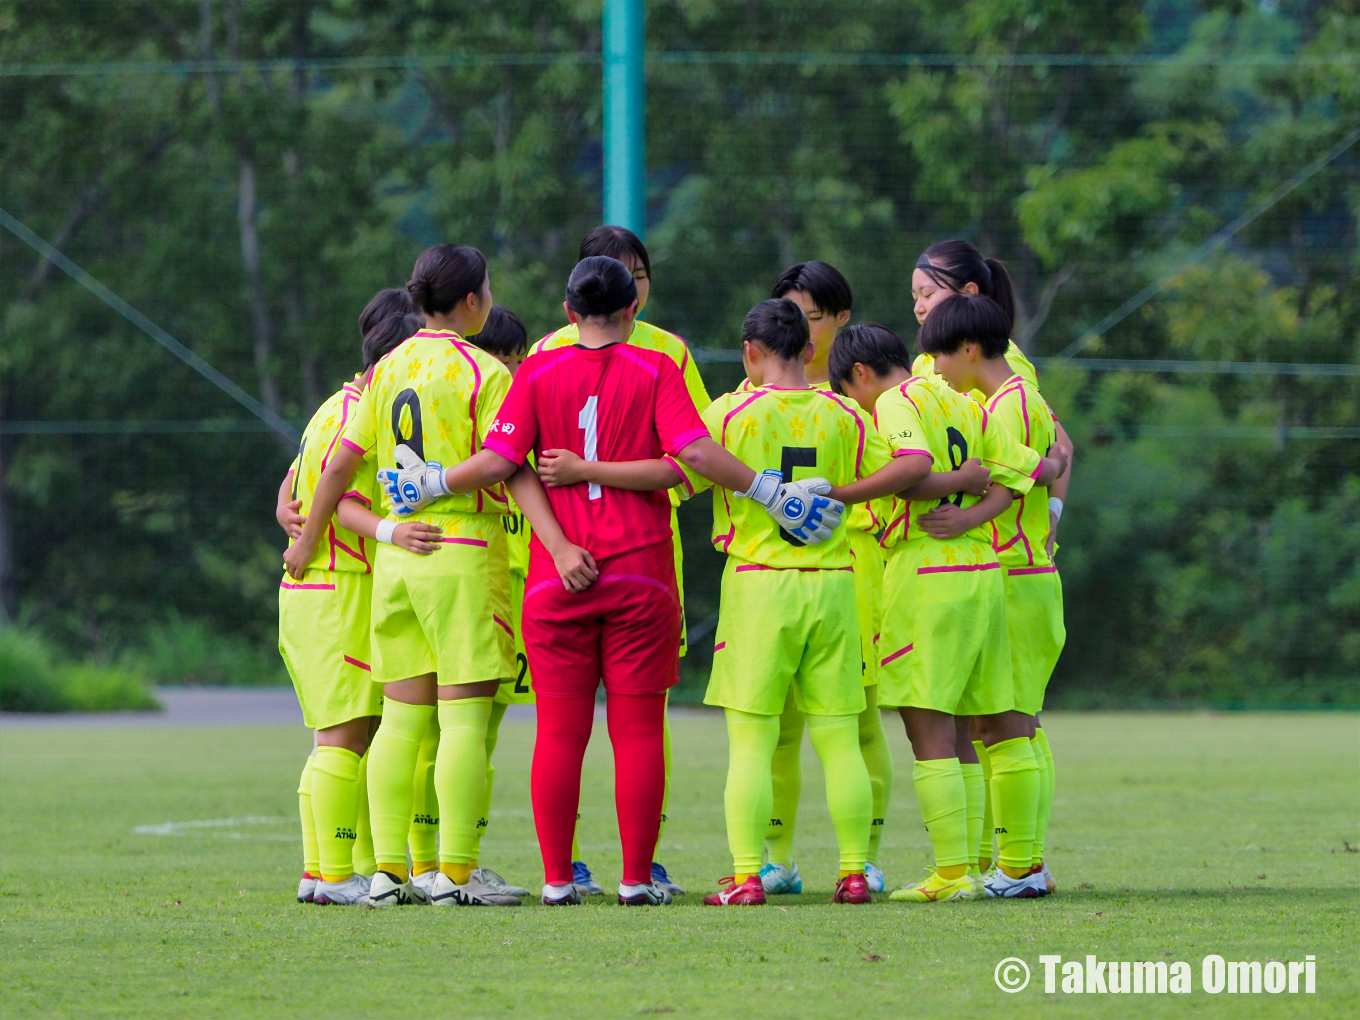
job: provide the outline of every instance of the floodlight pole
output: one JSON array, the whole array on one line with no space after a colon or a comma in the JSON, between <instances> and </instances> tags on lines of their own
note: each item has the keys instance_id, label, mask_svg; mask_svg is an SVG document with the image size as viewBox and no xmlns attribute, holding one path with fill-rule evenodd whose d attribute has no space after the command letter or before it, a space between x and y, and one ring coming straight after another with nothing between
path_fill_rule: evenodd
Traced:
<instances>
[{"instance_id":1,"label":"floodlight pole","mask_svg":"<svg viewBox=\"0 0 1360 1020\"><path fill-rule=\"evenodd\" d=\"M645 230L645 161L644 0L603 0L604 222L625 226L642 238Z\"/></svg>"}]
</instances>

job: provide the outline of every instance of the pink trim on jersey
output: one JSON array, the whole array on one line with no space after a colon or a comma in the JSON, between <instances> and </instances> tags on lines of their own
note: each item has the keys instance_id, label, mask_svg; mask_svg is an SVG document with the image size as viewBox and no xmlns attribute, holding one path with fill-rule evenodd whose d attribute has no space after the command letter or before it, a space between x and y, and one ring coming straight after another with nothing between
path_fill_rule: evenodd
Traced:
<instances>
[{"instance_id":1,"label":"pink trim on jersey","mask_svg":"<svg viewBox=\"0 0 1360 1020\"><path fill-rule=\"evenodd\" d=\"M354 559L362 563L371 570L371 567L363 550L363 537L359 536L361 549L357 552L350 548L337 538L333 540L334 547L339 549L349 555ZM332 552L332 561L334 561L334 549Z\"/></svg>"},{"instance_id":2,"label":"pink trim on jersey","mask_svg":"<svg viewBox=\"0 0 1360 1020\"><path fill-rule=\"evenodd\" d=\"M905 654L913 651L913 643L908 645L892 653L880 661L880 666L884 666Z\"/></svg>"},{"instance_id":3,"label":"pink trim on jersey","mask_svg":"<svg viewBox=\"0 0 1360 1020\"><path fill-rule=\"evenodd\" d=\"M343 660L347 663L363 670L371 672L372 666L348 655L343 655Z\"/></svg>"},{"instance_id":4,"label":"pink trim on jersey","mask_svg":"<svg viewBox=\"0 0 1360 1020\"><path fill-rule=\"evenodd\" d=\"M709 438L709 431L705 428L703 429L693 429L687 432L681 434L673 440L672 444L673 448L671 452L677 454L692 443L702 438Z\"/></svg>"},{"instance_id":5,"label":"pink trim on jersey","mask_svg":"<svg viewBox=\"0 0 1360 1020\"><path fill-rule=\"evenodd\" d=\"M510 626L504 621L496 615L492 614L493 621L503 629L513 638L514 634Z\"/></svg>"},{"instance_id":6,"label":"pink trim on jersey","mask_svg":"<svg viewBox=\"0 0 1360 1020\"><path fill-rule=\"evenodd\" d=\"M641 367L655 379L659 374L659 370L656 365L639 356L627 343L619 345L615 356L622 357Z\"/></svg>"},{"instance_id":7,"label":"pink trim on jersey","mask_svg":"<svg viewBox=\"0 0 1360 1020\"><path fill-rule=\"evenodd\" d=\"M882 634L875 634L872 639L872 642L876 644L879 640Z\"/></svg>"},{"instance_id":8,"label":"pink trim on jersey","mask_svg":"<svg viewBox=\"0 0 1360 1020\"><path fill-rule=\"evenodd\" d=\"M528 381L531 382L541 375L556 368L577 356L577 350L573 347L562 347L539 352L543 354L555 354L555 357L541 359L547 362L537 367L528 375Z\"/></svg>"},{"instance_id":9,"label":"pink trim on jersey","mask_svg":"<svg viewBox=\"0 0 1360 1020\"><path fill-rule=\"evenodd\" d=\"M737 414L765 394L762 390L756 390L752 394L726 415L725 414L720 432L720 445L725 446L726 430L731 419Z\"/></svg>"},{"instance_id":10,"label":"pink trim on jersey","mask_svg":"<svg viewBox=\"0 0 1360 1020\"><path fill-rule=\"evenodd\" d=\"M360 502L366 507L371 507L371 501L364 495L356 490L350 490L342 495L341 499L349 498L354 499Z\"/></svg>"},{"instance_id":11,"label":"pink trim on jersey","mask_svg":"<svg viewBox=\"0 0 1360 1020\"><path fill-rule=\"evenodd\" d=\"M727 643L724 641L715 644L713 651L716 652L725 648Z\"/></svg>"},{"instance_id":12,"label":"pink trim on jersey","mask_svg":"<svg viewBox=\"0 0 1360 1020\"><path fill-rule=\"evenodd\" d=\"M677 335L677 339L680 340L682 347L682 358L679 366L683 377L685 371L688 365L689 359L689 354L687 345L685 341Z\"/></svg>"},{"instance_id":13,"label":"pink trim on jersey","mask_svg":"<svg viewBox=\"0 0 1360 1020\"><path fill-rule=\"evenodd\" d=\"M481 540L458 537L445 537L437 540L442 543L453 544L461 544L479 547L487 547L489 543L485 540Z\"/></svg>"},{"instance_id":14,"label":"pink trim on jersey","mask_svg":"<svg viewBox=\"0 0 1360 1020\"><path fill-rule=\"evenodd\" d=\"M688 476L679 463L671 455L666 455L661 458L673 467L679 477L679 485L685 489L687 497L692 497L695 492L694 488L690 481Z\"/></svg>"},{"instance_id":15,"label":"pink trim on jersey","mask_svg":"<svg viewBox=\"0 0 1360 1020\"><path fill-rule=\"evenodd\" d=\"M477 453L479 438L477 432L477 401L482 381L481 372L474 357L469 352L464 342L455 333L448 342L467 360L473 371L473 389L470 397L469 408L471 427L470 431L471 437L469 458ZM482 489L477 491L477 513L483 512L484 506Z\"/></svg>"},{"instance_id":16,"label":"pink trim on jersey","mask_svg":"<svg viewBox=\"0 0 1360 1020\"><path fill-rule=\"evenodd\" d=\"M909 523L910 510L908 510L889 523L885 529L883 537L880 541L880 545L887 539L894 529L905 521L909 521L903 526L904 535L909 528Z\"/></svg>"},{"instance_id":17,"label":"pink trim on jersey","mask_svg":"<svg viewBox=\"0 0 1360 1020\"><path fill-rule=\"evenodd\" d=\"M493 491L489 489L483 490L489 498L497 502L504 504L508 507L509 503L508 496L502 496L498 495Z\"/></svg>"},{"instance_id":18,"label":"pink trim on jersey","mask_svg":"<svg viewBox=\"0 0 1360 1020\"><path fill-rule=\"evenodd\" d=\"M999 569L1000 563L992 563L988 564L963 564L932 567L922 567L917 569L917 575L950 572L966 572Z\"/></svg>"},{"instance_id":19,"label":"pink trim on jersey","mask_svg":"<svg viewBox=\"0 0 1360 1020\"><path fill-rule=\"evenodd\" d=\"M336 565L336 546L337 544L335 522L333 518L328 524L327 529L327 537L330 556L328 569L334 572Z\"/></svg>"},{"instance_id":20,"label":"pink trim on jersey","mask_svg":"<svg viewBox=\"0 0 1360 1020\"><path fill-rule=\"evenodd\" d=\"M556 586L562 586L561 579L553 579L541 582L526 590L524 596L524 604L526 604L531 597L543 590Z\"/></svg>"},{"instance_id":21,"label":"pink trim on jersey","mask_svg":"<svg viewBox=\"0 0 1360 1020\"><path fill-rule=\"evenodd\" d=\"M348 420L351 401L359 399L359 393L349 390L342 399L342 416L341 421L324 454L321 461L321 469L323 473L330 457L341 438ZM348 386L342 387L342 391L348 390Z\"/></svg>"},{"instance_id":22,"label":"pink trim on jersey","mask_svg":"<svg viewBox=\"0 0 1360 1020\"><path fill-rule=\"evenodd\" d=\"M722 551L726 552L730 549L730 545L735 537L735 524L733 523L727 534L722 536L715 540L715 547L718 542L723 542ZM731 517L730 507L726 495L726 490L722 490L725 509L728 514L730 521Z\"/></svg>"},{"instance_id":23,"label":"pink trim on jersey","mask_svg":"<svg viewBox=\"0 0 1360 1020\"><path fill-rule=\"evenodd\" d=\"M622 573L600 577L596 583L601 584L616 582L626 582L639 583L653 587L662 591L674 602L678 605L677 595L673 589L658 579L649 575Z\"/></svg>"},{"instance_id":24,"label":"pink trim on jersey","mask_svg":"<svg viewBox=\"0 0 1360 1020\"><path fill-rule=\"evenodd\" d=\"M775 571L796 570L802 572L831 571L842 571L853 572L853 566L848 566L839 568L821 567L782 567L760 564L753 564L749 563L737 566L734 572L757 571Z\"/></svg>"},{"instance_id":25,"label":"pink trim on jersey","mask_svg":"<svg viewBox=\"0 0 1360 1020\"><path fill-rule=\"evenodd\" d=\"M488 436L483 442L483 449L490 450L495 453L516 464L521 464L522 460L517 460L512 447L497 436Z\"/></svg>"},{"instance_id":26,"label":"pink trim on jersey","mask_svg":"<svg viewBox=\"0 0 1360 1020\"><path fill-rule=\"evenodd\" d=\"M859 430L858 446L855 465L855 477L860 478L863 454L866 443L866 427L859 413L850 408L836 393L828 391L823 391L831 399L854 418Z\"/></svg>"},{"instance_id":27,"label":"pink trim on jersey","mask_svg":"<svg viewBox=\"0 0 1360 1020\"><path fill-rule=\"evenodd\" d=\"M915 455L925 456L933 462L933 455L927 450L915 448L903 448L892 451L892 457L896 458L900 456Z\"/></svg>"},{"instance_id":28,"label":"pink trim on jersey","mask_svg":"<svg viewBox=\"0 0 1360 1020\"><path fill-rule=\"evenodd\" d=\"M341 437L340 442L347 447L361 456L366 456L367 452L366 450L346 438Z\"/></svg>"},{"instance_id":29,"label":"pink trim on jersey","mask_svg":"<svg viewBox=\"0 0 1360 1020\"><path fill-rule=\"evenodd\" d=\"M1054 573L1057 572L1056 564L1047 566L1039 567L1014 568L1007 571L1008 576L1018 576L1036 574Z\"/></svg>"},{"instance_id":30,"label":"pink trim on jersey","mask_svg":"<svg viewBox=\"0 0 1360 1020\"><path fill-rule=\"evenodd\" d=\"M279 587L289 590L335 590L335 584L292 584L282 580Z\"/></svg>"}]
</instances>

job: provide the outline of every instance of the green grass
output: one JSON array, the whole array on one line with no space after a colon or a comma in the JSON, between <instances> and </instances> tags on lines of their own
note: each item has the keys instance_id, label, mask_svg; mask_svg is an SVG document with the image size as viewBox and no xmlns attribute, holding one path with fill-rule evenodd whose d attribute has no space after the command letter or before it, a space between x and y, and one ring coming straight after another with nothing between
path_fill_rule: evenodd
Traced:
<instances>
[{"instance_id":1,"label":"green grass","mask_svg":"<svg viewBox=\"0 0 1360 1020\"><path fill-rule=\"evenodd\" d=\"M1046 901L828 907L835 852L814 758L808 753L798 855L810 892L763 908L715 910L699 899L728 868L722 812L725 742L720 717L688 715L675 719L676 779L660 857L692 893L671 909L627 909L599 902L577 909L363 910L301 906L291 901L299 866L294 785L310 740L305 732L277 728L5 730L0 738L0 1010L4 1016L635 1016L646 1015L776 1017L1353 1016L1360 988L1356 933L1360 858L1342 844L1360 845L1360 716L1337 714L1053 715L1048 724L1060 771L1049 854L1061 891ZM1187 959L1194 969L1194 995L1155 997L1043 995L1036 957L1043 953L1130 960ZM507 722L498 749L496 802L483 860L526 886L541 881L526 790L533 726ZM1199 959L1209 953L1245 960L1318 958L1316 996L1210 996L1200 990ZM619 879L609 764L601 725L591 748L581 824L585 852L606 885ZM890 882L914 876L929 858L910 783L910 755L893 721L898 777L882 855ZM1026 958L1037 978L1022 994L1004 996L993 984L993 967L1007 955ZM138 825L247 818L232 824L138 835Z\"/></svg>"}]
</instances>

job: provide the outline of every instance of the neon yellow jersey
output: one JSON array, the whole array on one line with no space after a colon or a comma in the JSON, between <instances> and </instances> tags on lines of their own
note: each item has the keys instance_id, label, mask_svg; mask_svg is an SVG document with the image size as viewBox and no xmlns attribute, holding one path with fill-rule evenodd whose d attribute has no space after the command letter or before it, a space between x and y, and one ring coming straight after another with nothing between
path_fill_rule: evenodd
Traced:
<instances>
[{"instance_id":1,"label":"neon yellow jersey","mask_svg":"<svg viewBox=\"0 0 1360 1020\"><path fill-rule=\"evenodd\" d=\"M510 373L499 361L447 330L423 329L388 354L375 366L367 388L340 440L364 456L377 469L395 468L395 446L404 442L418 457L452 467L481 450L482 440L494 422L511 383ZM437 499L421 513L507 513L509 501L502 484L470 495L461 493Z\"/></svg>"},{"instance_id":2,"label":"neon yellow jersey","mask_svg":"<svg viewBox=\"0 0 1360 1020\"><path fill-rule=\"evenodd\" d=\"M697 409L701 410L709 405L711 401L700 374L684 340L680 337L645 321L637 321L627 343L639 347L664 353L673 360L680 369L687 389ZM531 347L530 354L574 344L579 341L578 327L574 324L568 324L538 341Z\"/></svg>"},{"instance_id":3,"label":"neon yellow jersey","mask_svg":"<svg viewBox=\"0 0 1360 1020\"><path fill-rule=\"evenodd\" d=\"M1052 564L1047 551L1050 524L1048 506L1048 487L1036 485L990 524L994 548L1002 565L1008 567L1047 567ZM1035 386L1017 374L1006 381L987 402L988 429L1001 431L1040 455L1045 454L1057 437L1053 415Z\"/></svg>"},{"instance_id":4,"label":"neon yellow jersey","mask_svg":"<svg viewBox=\"0 0 1360 1020\"><path fill-rule=\"evenodd\" d=\"M527 578L529 559L529 541L531 534L529 522L514 500L510 496L507 515L501 518L501 522L507 538L510 573L522 579Z\"/></svg>"},{"instance_id":5,"label":"neon yellow jersey","mask_svg":"<svg viewBox=\"0 0 1360 1020\"><path fill-rule=\"evenodd\" d=\"M1001 428L988 428L987 412L975 400L950 388L940 376L912 377L879 395L873 418L893 456L917 454L932 458L932 471L945 472L959 468L967 458L979 457L991 472L993 481L1020 492L1029 492L1039 471L1041 455L1022 445ZM898 499L881 544L888 547L901 540L927 539L940 545L943 564L969 562L978 555L977 542L985 543L988 561L995 563L989 526L983 525L945 543L929 538L919 525L918 519L945 500L912 501L907 505ZM982 498L961 492L948 500L965 509L974 505Z\"/></svg>"},{"instance_id":6,"label":"neon yellow jersey","mask_svg":"<svg viewBox=\"0 0 1360 1020\"><path fill-rule=\"evenodd\" d=\"M1011 339L1004 355L1013 372L1026 382L1036 391L1038 390L1037 371L1020 347ZM912 375L926 377L937 375L933 362L935 357L931 354L922 353L913 361ZM974 390L969 393L975 401L985 405L986 397L978 390Z\"/></svg>"},{"instance_id":7,"label":"neon yellow jersey","mask_svg":"<svg viewBox=\"0 0 1360 1020\"><path fill-rule=\"evenodd\" d=\"M290 470L293 476L291 498L301 501L300 514L309 515L317 484L334 449L362 401L362 393L356 376L356 381L345 384L319 407L304 430L297 455ZM371 573L373 548L367 540L341 527L333 518L306 569ZM357 498L371 509L377 498L378 490L375 467L366 462L357 471L346 496Z\"/></svg>"},{"instance_id":8,"label":"neon yellow jersey","mask_svg":"<svg viewBox=\"0 0 1360 1020\"><path fill-rule=\"evenodd\" d=\"M889 464L889 449L863 413L852 402L821 389L781 389L762 387L723 395L708 406L702 417L713 439L754 470L780 469L786 481L821 476L835 485L846 485ZM839 528L828 541L808 547L781 530L764 508L720 488L714 492L713 545L719 550L750 565L772 568L849 569L854 559L846 533ZM686 471L694 489L712 484Z\"/></svg>"}]
</instances>

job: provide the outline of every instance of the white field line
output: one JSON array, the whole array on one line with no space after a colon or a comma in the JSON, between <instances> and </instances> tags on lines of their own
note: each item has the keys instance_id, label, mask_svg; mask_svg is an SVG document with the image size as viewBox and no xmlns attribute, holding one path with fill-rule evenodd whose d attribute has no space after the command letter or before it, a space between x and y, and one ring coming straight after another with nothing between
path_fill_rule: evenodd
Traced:
<instances>
[{"instance_id":1,"label":"white field line","mask_svg":"<svg viewBox=\"0 0 1360 1020\"><path fill-rule=\"evenodd\" d=\"M219 838L240 839L283 840L292 841L298 837L292 836L251 834L233 831L211 831L216 830L233 830L252 825L276 825L296 822L295 818L287 816L257 816L249 815L236 818L184 821L135 826L133 832L138 835L171 836L182 836L194 833Z\"/></svg>"}]
</instances>

